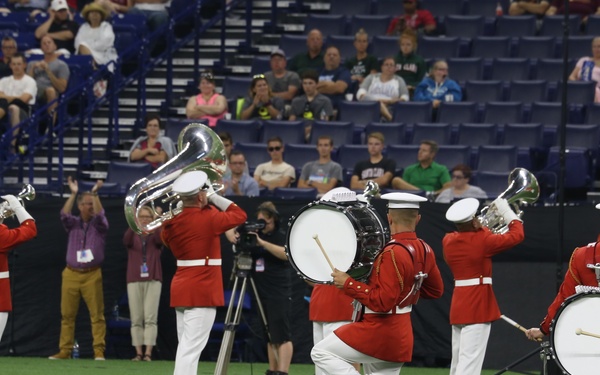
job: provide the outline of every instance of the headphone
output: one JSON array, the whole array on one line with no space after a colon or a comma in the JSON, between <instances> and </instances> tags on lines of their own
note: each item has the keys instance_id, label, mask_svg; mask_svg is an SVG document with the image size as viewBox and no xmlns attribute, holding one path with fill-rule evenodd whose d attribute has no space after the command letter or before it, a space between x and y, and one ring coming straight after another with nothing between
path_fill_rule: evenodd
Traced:
<instances>
[{"instance_id":1,"label":"headphone","mask_svg":"<svg viewBox=\"0 0 600 375\"><path fill-rule=\"evenodd\" d=\"M280 217L280 215L278 211L270 206L269 204L265 204L268 202L262 202L257 208L257 212L263 211L268 213L272 216L274 217L274 222L278 222Z\"/></svg>"}]
</instances>

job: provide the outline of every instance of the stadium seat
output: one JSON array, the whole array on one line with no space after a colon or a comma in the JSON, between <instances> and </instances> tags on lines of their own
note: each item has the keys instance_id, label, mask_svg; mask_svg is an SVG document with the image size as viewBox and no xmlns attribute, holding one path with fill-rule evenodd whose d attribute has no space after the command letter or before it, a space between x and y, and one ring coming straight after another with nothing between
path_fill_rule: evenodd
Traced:
<instances>
[{"instance_id":1,"label":"stadium seat","mask_svg":"<svg viewBox=\"0 0 600 375\"><path fill-rule=\"evenodd\" d=\"M343 101L339 103L338 112L338 117L340 121L347 122L353 122L357 127L361 128L372 122L378 122L381 118L380 106L379 102L365 101ZM352 143L351 139L350 143Z\"/></svg>"},{"instance_id":2,"label":"stadium seat","mask_svg":"<svg viewBox=\"0 0 600 375\"><path fill-rule=\"evenodd\" d=\"M309 143L315 144L319 136L328 135L332 137L335 145L352 144L354 135L354 123L349 121L314 121L312 125L311 134L311 142Z\"/></svg>"},{"instance_id":3,"label":"stadium seat","mask_svg":"<svg viewBox=\"0 0 600 375\"><path fill-rule=\"evenodd\" d=\"M456 141L456 144L475 147L482 145L496 145L498 136L498 127L496 124L472 123L462 123L458 125L458 129Z\"/></svg>"},{"instance_id":4,"label":"stadium seat","mask_svg":"<svg viewBox=\"0 0 600 375\"><path fill-rule=\"evenodd\" d=\"M354 145L344 144L339 146L338 153L338 161L344 170L352 172L357 162L368 159L369 158L368 149L366 145Z\"/></svg>"},{"instance_id":5,"label":"stadium seat","mask_svg":"<svg viewBox=\"0 0 600 375\"><path fill-rule=\"evenodd\" d=\"M597 36L595 35L600 35L600 15L594 14L587 17L586 28L586 34L588 35Z\"/></svg>"},{"instance_id":6,"label":"stadium seat","mask_svg":"<svg viewBox=\"0 0 600 375\"><path fill-rule=\"evenodd\" d=\"M401 14L405 13L402 5L399 1L395 0L377 0L374 5L375 9L374 10L374 14L385 15L392 15L392 16Z\"/></svg>"},{"instance_id":7,"label":"stadium seat","mask_svg":"<svg viewBox=\"0 0 600 375\"><path fill-rule=\"evenodd\" d=\"M16 41L18 45L19 51L25 51L32 48L39 48L39 41L35 37L34 32L27 32L21 31L20 33L8 35L13 37ZM61 55L61 57L63 56L65 55Z\"/></svg>"},{"instance_id":8,"label":"stadium seat","mask_svg":"<svg viewBox=\"0 0 600 375\"><path fill-rule=\"evenodd\" d=\"M318 29L324 36L329 35L345 35L347 27L347 19L345 15L339 14L309 14L305 20L305 26L304 33L306 34L314 29Z\"/></svg>"},{"instance_id":9,"label":"stadium seat","mask_svg":"<svg viewBox=\"0 0 600 375\"><path fill-rule=\"evenodd\" d=\"M432 140L438 143L438 145L447 145L451 144L452 136L452 131L451 124L445 123L415 123L413 129L412 142L409 142L414 145L418 145L423 140Z\"/></svg>"},{"instance_id":10,"label":"stadium seat","mask_svg":"<svg viewBox=\"0 0 600 375\"><path fill-rule=\"evenodd\" d=\"M199 119L193 120L168 119L165 129L165 136L169 137L173 141L175 145L177 145L178 139L181 132L186 126L193 122L198 122L205 123L208 121Z\"/></svg>"},{"instance_id":11,"label":"stadium seat","mask_svg":"<svg viewBox=\"0 0 600 375\"><path fill-rule=\"evenodd\" d=\"M373 55L380 59L397 54L399 50L398 37L392 36L384 36L376 35L372 40L371 46Z\"/></svg>"},{"instance_id":12,"label":"stadium seat","mask_svg":"<svg viewBox=\"0 0 600 375\"><path fill-rule=\"evenodd\" d=\"M600 104L591 104L587 106L586 111L585 124L600 124Z\"/></svg>"},{"instance_id":13,"label":"stadium seat","mask_svg":"<svg viewBox=\"0 0 600 375\"><path fill-rule=\"evenodd\" d=\"M466 102L443 102L439 105L436 122L456 124L467 122L477 122L477 103L470 101Z\"/></svg>"},{"instance_id":14,"label":"stadium seat","mask_svg":"<svg viewBox=\"0 0 600 375\"><path fill-rule=\"evenodd\" d=\"M420 3L422 9L427 9L433 14L439 17L452 14L464 14L464 3L461 1L437 0L422 0Z\"/></svg>"},{"instance_id":15,"label":"stadium seat","mask_svg":"<svg viewBox=\"0 0 600 375\"><path fill-rule=\"evenodd\" d=\"M258 142L259 138L258 136L260 128L260 122L253 120L234 120L220 119L217 123L215 130L217 133L224 132L228 132L232 137L234 142L253 143Z\"/></svg>"},{"instance_id":16,"label":"stadium seat","mask_svg":"<svg viewBox=\"0 0 600 375\"><path fill-rule=\"evenodd\" d=\"M296 175L297 179L299 179L302 168L307 162L318 160L319 156L316 147L316 140L315 143L310 145L306 144L286 144L285 149L284 158L285 162L293 166L296 170Z\"/></svg>"},{"instance_id":17,"label":"stadium seat","mask_svg":"<svg viewBox=\"0 0 600 375\"><path fill-rule=\"evenodd\" d=\"M111 17L110 21L114 28L116 26L133 26L137 32L138 36L142 37L146 35L148 31L147 28L147 21L145 16L141 14L121 13L117 13Z\"/></svg>"},{"instance_id":18,"label":"stadium seat","mask_svg":"<svg viewBox=\"0 0 600 375\"><path fill-rule=\"evenodd\" d=\"M385 142L390 145L399 144L406 144L406 124L402 123L386 123L374 122L369 124L365 128L365 143L366 141L366 136L371 133L375 132L379 132L383 134L385 138Z\"/></svg>"},{"instance_id":19,"label":"stadium seat","mask_svg":"<svg viewBox=\"0 0 600 375\"><path fill-rule=\"evenodd\" d=\"M515 80L510 82L508 94L508 101L516 102L520 101L524 103L539 102L545 101L547 98L547 82L544 80Z\"/></svg>"},{"instance_id":20,"label":"stadium seat","mask_svg":"<svg viewBox=\"0 0 600 375\"><path fill-rule=\"evenodd\" d=\"M517 123L522 121L523 114L521 102L488 102L485 106L482 122L487 123L503 124L510 123Z\"/></svg>"},{"instance_id":21,"label":"stadium seat","mask_svg":"<svg viewBox=\"0 0 600 375\"><path fill-rule=\"evenodd\" d=\"M257 74L263 74L271 70L270 61L270 56L255 56L252 61L251 66L251 73L249 73L253 76Z\"/></svg>"},{"instance_id":22,"label":"stadium seat","mask_svg":"<svg viewBox=\"0 0 600 375\"><path fill-rule=\"evenodd\" d=\"M279 43L279 47L285 51L288 58L292 58L300 53L306 52L307 48L306 41L306 35L301 35L283 34L280 38Z\"/></svg>"},{"instance_id":23,"label":"stadium seat","mask_svg":"<svg viewBox=\"0 0 600 375\"><path fill-rule=\"evenodd\" d=\"M516 167L518 151L516 146L510 145L488 145L486 146L479 146L477 154L477 161L475 169L479 172L483 171L496 172L509 172Z\"/></svg>"},{"instance_id":24,"label":"stadium seat","mask_svg":"<svg viewBox=\"0 0 600 375\"><path fill-rule=\"evenodd\" d=\"M149 175L152 173L152 168L150 164L145 162L135 163L111 161L108 167L107 174L106 183L115 183L119 186L118 190L120 194L125 194L131 185L140 179Z\"/></svg>"},{"instance_id":25,"label":"stadium seat","mask_svg":"<svg viewBox=\"0 0 600 375\"><path fill-rule=\"evenodd\" d=\"M450 169L459 164L464 164L470 166L472 165L471 151L471 147L466 145L440 145L435 160L439 163L446 166L449 170Z\"/></svg>"},{"instance_id":26,"label":"stadium seat","mask_svg":"<svg viewBox=\"0 0 600 375\"><path fill-rule=\"evenodd\" d=\"M597 83L594 81L568 81L567 84L567 102L573 105L588 105L594 103L595 94L595 90ZM558 83L556 94L554 98L550 98L550 101L561 101L562 93L562 85Z\"/></svg>"},{"instance_id":27,"label":"stadium seat","mask_svg":"<svg viewBox=\"0 0 600 375\"><path fill-rule=\"evenodd\" d=\"M358 1L336 0L331 0L330 3L331 4L329 10L331 14L342 14L348 16L352 16L358 14L368 15L371 14L371 1Z\"/></svg>"},{"instance_id":28,"label":"stadium seat","mask_svg":"<svg viewBox=\"0 0 600 375\"><path fill-rule=\"evenodd\" d=\"M396 163L396 172L406 169L406 167L416 163L417 159L418 152L420 145L389 145L386 149L386 157L395 161Z\"/></svg>"},{"instance_id":29,"label":"stadium seat","mask_svg":"<svg viewBox=\"0 0 600 375\"><path fill-rule=\"evenodd\" d=\"M497 8L498 4L502 5L500 1L494 0L471 0L466 2L466 13L464 14L481 15L487 17L496 17L497 13ZM507 10L505 3L503 8Z\"/></svg>"},{"instance_id":30,"label":"stadium seat","mask_svg":"<svg viewBox=\"0 0 600 375\"><path fill-rule=\"evenodd\" d=\"M291 187L287 188L278 187L273 190L273 195L275 198L286 199L299 199L314 200L316 197L318 192L316 188L295 188Z\"/></svg>"},{"instance_id":31,"label":"stadium seat","mask_svg":"<svg viewBox=\"0 0 600 375\"><path fill-rule=\"evenodd\" d=\"M267 162L270 160L267 149L266 143L236 143L235 149L243 152L247 162L250 174L252 177L254 171L259 164Z\"/></svg>"},{"instance_id":32,"label":"stadium seat","mask_svg":"<svg viewBox=\"0 0 600 375\"><path fill-rule=\"evenodd\" d=\"M226 76L223 82L222 93L227 99L233 99L242 98L246 97L249 93L250 88L252 81L252 77L240 77Z\"/></svg>"},{"instance_id":33,"label":"stadium seat","mask_svg":"<svg viewBox=\"0 0 600 375\"><path fill-rule=\"evenodd\" d=\"M304 143L305 139L305 125L303 121L268 120L263 122L261 134L259 141L266 143L268 139L277 136L281 138L284 143Z\"/></svg>"},{"instance_id":34,"label":"stadium seat","mask_svg":"<svg viewBox=\"0 0 600 375\"><path fill-rule=\"evenodd\" d=\"M591 54L593 36L570 36L568 46L568 56L577 59L584 56L590 56ZM557 48L556 56L560 58L563 54L561 45L560 49Z\"/></svg>"},{"instance_id":35,"label":"stadium seat","mask_svg":"<svg viewBox=\"0 0 600 375\"><path fill-rule=\"evenodd\" d=\"M474 102L482 103L492 101L502 101L504 98L504 90L502 81L498 80L485 81L475 80L470 80L465 82L464 99Z\"/></svg>"},{"instance_id":36,"label":"stadium seat","mask_svg":"<svg viewBox=\"0 0 600 375\"><path fill-rule=\"evenodd\" d=\"M537 79L542 79L548 81L562 81L563 77L563 70L564 64L563 59L550 59L544 58L538 60L534 70L532 70L533 76L532 78ZM571 71L569 68L568 75Z\"/></svg>"},{"instance_id":37,"label":"stadium seat","mask_svg":"<svg viewBox=\"0 0 600 375\"><path fill-rule=\"evenodd\" d=\"M519 37L528 36L534 36L536 32L536 15L522 15L520 16L502 16L496 18L496 35L499 36Z\"/></svg>"},{"instance_id":38,"label":"stadium seat","mask_svg":"<svg viewBox=\"0 0 600 375\"><path fill-rule=\"evenodd\" d=\"M600 125L574 125L566 124L566 147L571 148L575 147L584 148L590 151L594 157L598 155L598 148L600 145ZM556 138L556 146L560 146L560 133Z\"/></svg>"},{"instance_id":39,"label":"stadium seat","mask_svg":"<svg viewBox=\"0 0 600 375\"><path fill-rule=\"evenodd\" d=\"M426 59L445 59L454 57L458 57L459 43L459 38L455 37L446 37L442 38L436 37L428 37L424 36L419 39L417 53Z\"/></svg>"},{"instance_id":40,"label":"stadium seat","mask_svg":"<svg viewBox=\"0 0 600 375\"><path fill-rule=\"evenodd\" d=\"M551 58L554 57L556 38L551 36L523 36L518 39L516 57L522 58L539 59Z\"/></svg>"},{"instance_id":41,"label":"stadium seat","mask_svg":"<svg viewBox=\"0 0 600 375\"><path fill-rule=\"evenodd\" d=\"M542 24L539 33L540 36L549 36L562 37L564 34L564 26L563 28L564 15L554 15L550 16L546 15L542 18ZM572 14L569 17L569 35L580 35L581 16Z\"/></svg>"},{"instance_id":42,"label":"stadium seat","mask_svg":"<svg viewBox=\"0 0 600 375\"><path fill-rule=\"evenodd\" d=\"M512 81L513 80L528 80L530 75L529 72L530 63L529 59L523 58L497 58L492 61L492 68L491 79L496 80Z\"/></svg>"},{"instance_id":43,"label":"stadium seat","mask_svg":"<svg viewBox=\"0 0 600 375\"><path fill-rule=\"evenodd\" d=\"M481 171L477 171L477 186L484 190L487 195L490 199L498 197L502 192L504 192L509 184L508 181L510 171L506 172L499 172Z\"/></svg>"},{"instance_id":44,"label":"stadium seat","mask_svg":"<svg viewBox=\"0 0 600 375\"><path fill-rule=\"evenodd\" d=\"M361 28L365 30L368 34L372 36L381 35L385 35L388 25L391 21L391 17L387 15L370 15L367 13L357 13L352 16L350 23L350 35L353 35Z\"/></svg>"},{"instance_id":45,"label":"stadium seat","mask_svg":"<svg viewBox=\"0 0 600 375\"><path fill-rule=\"evenodd\" d=\"M518 156L517 165L530 170L538 170L542 168L546 156L543 148L544 126L540 123L523 123L505 124L501 144L508 145L513 145L518 147Z\"/></svg>"},{"instance_id":46,"label":"stadium seat","mask_svg":"<svg viewBox=\"0 0 600 375\"><path fill-rule=\"evenodd\" d=\"M478 80L482 79L483 73L483 58L473 57L475 58L451 58L447 60L448 65L449 69L449 73L452 79L458 82L464 82L470 80Z\"/></svg>"},{"instance_id":47,"label":"stadium seat","mask_svg":"<svg viewBox=\"0 0 600 375\"><path fill-rule=\"evenodd\" d=\"M447 15L444 19L445 28L447 36L456 37L467 38L471 39L473 36L482 35L484 34L484 17L481 15Z\"/></svg>"},{"instance_id":48,"label":"stadium seat","mask_svg":"<svg viewBox=\"0 0 600 375\"><path fill-rule=\"evenodd\" d=\"M550 102L533 102L531 108L529 122L534 123L541 123L545 125L549 125L558 126L561 120L561 114L562 108L560 103Z\"/></svg>"},{"instance_id":49,"label":"stadium seat","mask_svg":"<svg viewBox=\"0 0 600 375\"><path fill-rule=\"evenodd\" d=\"M584 188L591 189L593 181L592 172L593 169L591 165L589 150L582 148L569 148L565 155L565 170L564 187L568 189L577 189ZM554 172L557 176L559 173L560 157L560 148L555 146L550 148L546 167L543 171L548 172Z\"/></svg>"},{"instance_id":50,"label":"stadium seat","mask_svg":"<svg viewBox=\"0 0 600 375\"><path fill-rule=\"evenodd\" d=\"M0 13L0 24L9 25L14 25L14 28L8 30L15 32L26 32L35 31L35 28L29 27L30 21L29 12L18 12Z\"/></svg>"},{"instance_id":51,"label":"stadium seat","mask_svg":"<svg viewBox=\"0 0 600 375\"><path fill-rule=\"evenodd\" d=\"M327 46L333 46L337 47L340 52L342 62L356 55L356 50L354 46L354 36L338 35L329 35L327 38Z\"/></svg>"},{"instance_id":52,"label":"stadium seat","mask_svg":"<svg viewBox=\"0 0 600 375\"><path fill-rule=\"evenodd\" d=\"M432 102L397 102L393 107L393 122L399 122L408 124L412 124L420 122L432 122Z\"/></svg>"},{"instance_id":53,"label":"stadium seat","mask_svg":"<svg viewBox=\"0 0 600 375\"><path fill-rule=\"evenodd\" d=\"M476 57L481 57L486 59L501 58L506 58L510 57L510 38L505 36L481 36L477 37L474 37L472 41L471 56Z\"/></svg>"}]
</instances>

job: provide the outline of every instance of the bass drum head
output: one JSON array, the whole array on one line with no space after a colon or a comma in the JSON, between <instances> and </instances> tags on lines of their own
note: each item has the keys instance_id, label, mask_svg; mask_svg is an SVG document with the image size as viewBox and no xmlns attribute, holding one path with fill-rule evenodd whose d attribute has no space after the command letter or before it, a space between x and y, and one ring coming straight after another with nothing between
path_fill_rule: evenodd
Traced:
<instances>
[{"instance_id":1,"label":"bass drum head","mask_svg":"<svg viewBox=\"0 0 600 375\"><path fill-rule=\"evenodd\" d=\"M600 338L583 335L577 335L576 331L581 330L600 335L600 320L598 316L600 309L600 293L580 293L566 299L553 320L550 329L550 340L553 356L560 368L568 374L575 375L588 375L600 370Z\"/></svg>"},{"instance_id":2,"label":"bass drum head","mask_svg":"<svg viewBox=\"0 0 600 375\"><path fill-rule=\"evenodd\" d=\"M318 283L327 283L332 282L331 269L313 236L317 235L334 267L344 272L348 270L352 264L356 255L357 245L357 238L354 226L344 213L332 206L324 204L315 204L299 212L291 224L288 233L288 255L292 266L308 280Z\"/></svg>"}]
</instances>

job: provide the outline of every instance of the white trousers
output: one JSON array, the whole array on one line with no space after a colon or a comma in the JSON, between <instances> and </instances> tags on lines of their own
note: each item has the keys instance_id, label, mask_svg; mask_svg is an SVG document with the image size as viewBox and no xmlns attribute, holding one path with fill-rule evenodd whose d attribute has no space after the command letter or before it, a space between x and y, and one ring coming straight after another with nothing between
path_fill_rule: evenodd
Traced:
<instances>
[{"instance_id":1,"label":"white trousers","mask_svg":"<svg viewBox=\"0 0 600 375\"><path fill-rule=\"evenodd\" d=\"M458 325L452 325L452 358L450 371L450 375L480 375L482 368L491 327L491 323L484 323L480 324Z\"/></svg>"},{"instance_id":2,"label":"white trousers","mask_svg":"<svg viewBox=\"0 0 600 375\"><path fill-rule=\"evenodd\" d=\"M354 349L342 341L334 334L330 334L314 346L311 352L311 357L316 366L325 374L336 375L361 375L353 366L352 363L363 363L364 375L399 375L403 363L388 362L369 356Z\"/></svg>"},{"instance_id":3,"label":"white trousers","mask_svg":"<svg viewBox=\"0 0 600 375\"><path fill-rule=\"evenodd\" d=\"M329 335L338 328L342 326L351 322L351 321L324 322L318 322L314 321L313 324L313 344L315 345ZM315 366L315 375L326 375L319 368Z\"/></svg>"},{"instance_id":4,"label":"white trousers","mask_svg":"<svg viewBox=\"0 0 600 375\"><path fill-rule=\"evenodd\" d=\"M157 320L160 297L162 285L160 281L154 280L128 283L127 286L131 323L131 327L132 345L137 347L142 345L151 346L156 346L157 330Z\"/></svg>"},{"instance_id":5,"label":"white trousers","mask_svg":"<svg viewBox=\"0 0 600 375\"><path fill-rule=\"evenodd\" d=\"M0 339L1 341L2 337L4 331L7 324L8 317L9 313L7 312L0 312Z\"/></svg>"},{"instance_id":6,"label":"white trousers","mask_svg":"<svg viewBox=\"0 0 600 375\"><path fill-rule=\"evenodd\" d=\"M201 353L208 341L211 329L213 325L216 315L216 307L199 307L197 308L176 308L177 333L179 342L176 355L174 375L197 375L198 364Z\"/></svg>"}]
</instances>

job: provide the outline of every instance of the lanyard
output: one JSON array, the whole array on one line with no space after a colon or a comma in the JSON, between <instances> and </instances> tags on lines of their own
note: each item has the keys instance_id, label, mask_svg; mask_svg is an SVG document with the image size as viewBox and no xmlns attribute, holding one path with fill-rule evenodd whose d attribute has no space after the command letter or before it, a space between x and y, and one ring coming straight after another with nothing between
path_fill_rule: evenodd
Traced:
<instances>
[{"instance_id":1,"label":"lanyard","mask_svg":"<svg viewBox=\"0 0 600 375\"><path fill-rule=\"evenodd\" d=\"M146 259L147 261L146 255L147 251L146 250L147 239L147 235L140 235L140 238L142 242L142 256L143 264L146 264Z\"/></svg>"}]
</instances>

